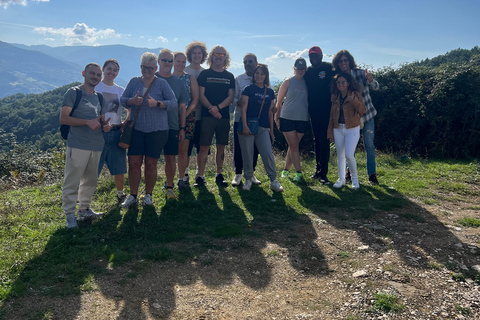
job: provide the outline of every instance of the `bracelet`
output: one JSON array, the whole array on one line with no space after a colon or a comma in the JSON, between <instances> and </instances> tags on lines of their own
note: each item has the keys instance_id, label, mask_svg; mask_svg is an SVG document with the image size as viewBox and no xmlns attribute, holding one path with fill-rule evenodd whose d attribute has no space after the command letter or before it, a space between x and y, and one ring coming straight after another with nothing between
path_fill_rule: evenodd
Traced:
<instances>
[{"instance_id":1,"label":"bracelet","mask_svg":"<svg viewBox=\"0 0 480 320\"><path fill-rule=\"evenodd\" d=\"M184 130L185 132L186 128L187 127L180 127L179 130Z\"/></svg>"}]
</instances>

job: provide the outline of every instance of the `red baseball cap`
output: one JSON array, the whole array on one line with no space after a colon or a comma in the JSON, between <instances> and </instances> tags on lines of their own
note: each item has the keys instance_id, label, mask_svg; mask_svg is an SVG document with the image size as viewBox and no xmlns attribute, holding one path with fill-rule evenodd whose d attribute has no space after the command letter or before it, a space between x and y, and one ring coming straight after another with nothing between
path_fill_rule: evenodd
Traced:
<instances>
[{"instance_id":1,"label":"red baseball cap","mask_svg":"<svg viewBox=\"0 0 480 320\"><path fill-rule=\"evenodd\" d=\"M323 56L322 50L319 48L321 47L315 46L311 47L309 50L309 54L315 53L318 54L322 54Z\"/></svg>"}]
</instances>

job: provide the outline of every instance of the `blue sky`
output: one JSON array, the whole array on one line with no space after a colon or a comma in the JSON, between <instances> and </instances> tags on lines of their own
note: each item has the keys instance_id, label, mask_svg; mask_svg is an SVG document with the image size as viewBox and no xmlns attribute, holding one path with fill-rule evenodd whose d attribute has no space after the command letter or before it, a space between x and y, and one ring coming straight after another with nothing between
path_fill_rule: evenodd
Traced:
<instances>
[{"instance_id":1,"label":"blue sky","mask_svg":"<svg viewBox=\"0 0 480 320\"><path fill-rule=\"evenodd\" d=\"M160 1L140 0L135 2L122 0L93 1L39 0L0 0L0 40L11 43L20 43L28 45L43 44L51 46L74 45L98 45L119 44L148 48L165 47L175 51L184 51L187 44L193 40L200 40L206 42L208 49L217 44L225 46L232 56L231 72L237 75L243 72L242 60L245 53L252 52L258 56L259 61L268 64L273 77L282 79L291 75L294 60L299 56L308 57L308 48L314 45L320 46L327 62L338 50L347 49L352 53L358 63L375 69L385 66L398 67L401 63L430 58L460 47L468 49L480 44L480 20L478 16L480 0L436 1L431 0L419 1L249 1Z\"/></svg>"}]
</instances>

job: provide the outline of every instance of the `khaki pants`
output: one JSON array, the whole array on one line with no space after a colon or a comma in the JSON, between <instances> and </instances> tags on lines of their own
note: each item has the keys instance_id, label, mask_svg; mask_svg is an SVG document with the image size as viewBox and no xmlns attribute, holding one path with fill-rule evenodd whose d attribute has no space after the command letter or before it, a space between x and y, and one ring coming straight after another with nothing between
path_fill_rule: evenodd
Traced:
<instances>
[{"instance_id":1,"label":"khaki pants","mask_svg":"<svg viewBox=\"0 0 480 320\"><path fill-rule=\"evenodd\" d=\"M79 211L87 208L91 205L92 198L97 186L97 182L98 166L102 151L94 151L67 147L62 194L62 206L65 214L75 213L77 198L79 201Z\"/></svg>"}]
</instances>

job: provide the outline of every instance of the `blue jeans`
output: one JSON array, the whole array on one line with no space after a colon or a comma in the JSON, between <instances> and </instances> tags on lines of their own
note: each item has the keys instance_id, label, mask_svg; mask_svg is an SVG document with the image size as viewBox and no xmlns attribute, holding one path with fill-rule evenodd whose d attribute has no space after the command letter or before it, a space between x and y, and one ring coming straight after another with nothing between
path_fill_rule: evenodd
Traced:
<instances>
[{"instance_id":1,"label":"blue jeans","mask_svg":"<svg viewBox=\"0 0 480 320\"><path fill-rule=\"evenodd\" d=\"M375 129L374 122L374 117L368 121L364 123L364 126L361 132L363 136L363 140L366 152L367 158L367 171L369 176L372 174L376 173L375 147L374 144L374 133Z\"/></svg>"}]
</instances>

